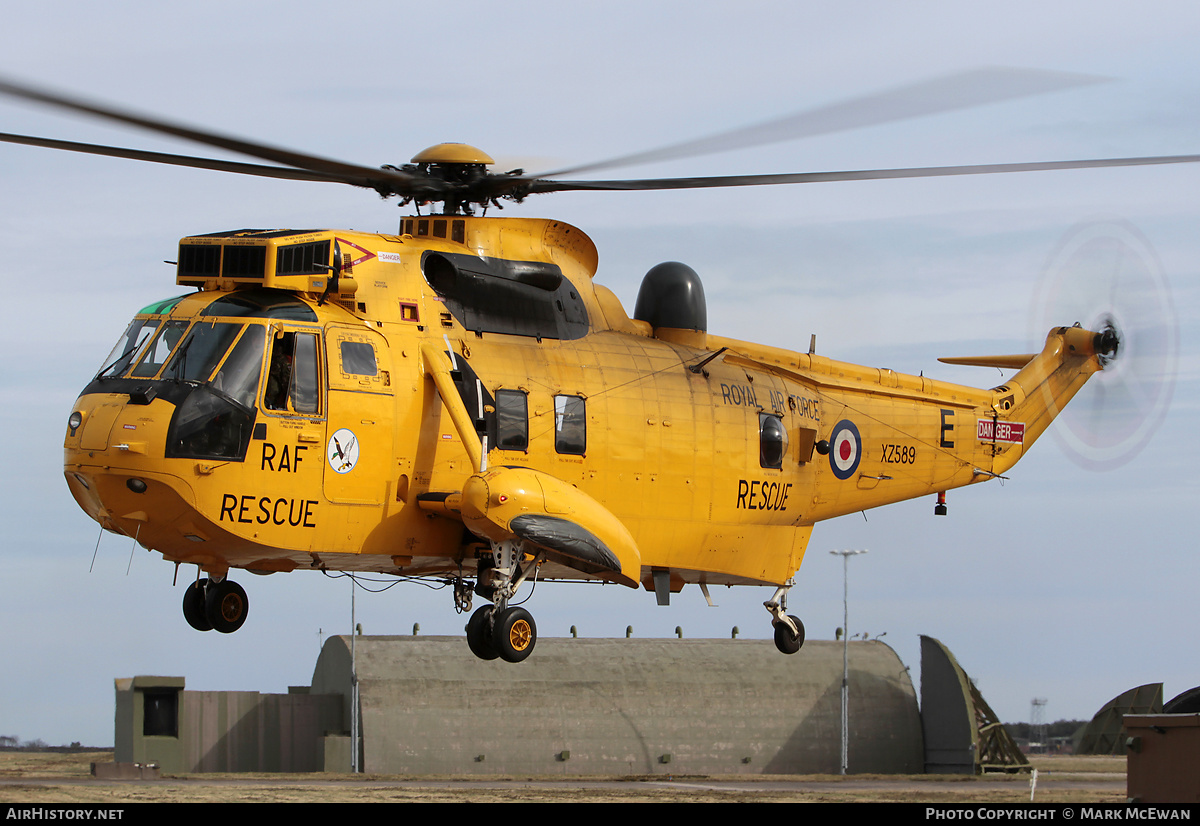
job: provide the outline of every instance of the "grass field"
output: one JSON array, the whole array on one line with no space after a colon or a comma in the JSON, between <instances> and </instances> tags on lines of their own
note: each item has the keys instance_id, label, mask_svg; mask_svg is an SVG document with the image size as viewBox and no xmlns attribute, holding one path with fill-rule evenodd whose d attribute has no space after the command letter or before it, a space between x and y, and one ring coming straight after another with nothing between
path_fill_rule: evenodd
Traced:
<instances>
[{"instance_id":1,"label":"grass field","mask_svg":"<svg viewBox=\"0 0 1200 826\"><path fill-rule=\"evenodd\" d=\"M218 802L624 802L844 802L1029 803L1030 775L947 776L921 775L782 776L578 778L545 777L469 778L318 774L200 774L167 776L157 781L98 781L90 778L90 763L112 761L112 751L74 752L0 752L0 803L93 803L98 804ZM1123 803L1126 799L1124 757L1055 757L1030 758L1038 773L1035 803Z\"/></svg>"}]
</instances>

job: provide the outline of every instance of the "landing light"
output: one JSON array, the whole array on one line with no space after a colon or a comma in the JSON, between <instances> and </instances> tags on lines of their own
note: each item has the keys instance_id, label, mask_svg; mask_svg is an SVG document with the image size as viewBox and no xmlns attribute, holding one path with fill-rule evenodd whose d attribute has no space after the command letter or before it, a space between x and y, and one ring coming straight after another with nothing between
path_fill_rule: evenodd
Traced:
<instances>
[{"instance_id":1,"label":"landing light","mask_svg":"<svg viewBox=\"0 0 1200 826\"><path fill-rule=\"evenodd\" d=\"M137 478L128 478L125 485L134 493L141 494L145 492L147 488L145 481Z\"/></svg>"}]
</instances>

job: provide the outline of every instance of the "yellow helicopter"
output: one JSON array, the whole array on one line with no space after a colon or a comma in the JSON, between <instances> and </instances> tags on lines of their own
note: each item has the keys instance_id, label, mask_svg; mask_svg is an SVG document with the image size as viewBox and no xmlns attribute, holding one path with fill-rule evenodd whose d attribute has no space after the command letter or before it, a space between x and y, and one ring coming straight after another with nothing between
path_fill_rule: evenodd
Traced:
<instances>
[{"instance_id":1,"label":"yellow helicopter","mask_svg":"<svg viewBox=\"0 0 1200 826\"><path fill-rule=\"evenodd\" d=\"M921 496L937 495L936 513L945 513L945 491L1000 477L1022 456L1090 376L1121 354L1122 334L1115 324L1054 327L1040 353L954 360L1019 370L999 387L980 389L841 362L816 353L778 349L710 334L702 282L689 266L669 261L646 272L632 316L609 289L593 281L599 255L586 233L559 220L487 217L487 208L546 192L696 188L1192 162L1191 156L675 179L561 180L562 175L755 141L750 130L544 175L490 172L491 157L465 144L438 144L399 167L372 168L325 159L173 124L12 82L0 82L2 93L249 155L278 165L264 166L0 133L6 142L277 178L352 184L417 207L392 234L322 229L240 229L182 238L175 283L192 291L140 309L73 407L65 431L64 475L75 501L100 525L197 572L183 597L183 616L196 630L236 631L248 617L248 595L228 576L232 568L268 574L302 569L375 573L450 582L456 610L470 613L474 594L487 600L466 623L467 644L479 658L524 661L537 643L536 623L526 608L511 604L520 586L538 580L600 580L653 591L661 605L686 584L774 586L767 603L778 649L793 654L803 645L804 627L785 602L817 521ZM905 117L933 111L923 104L910 106ZM977 103L1043 91L1023 89Z\"/></svg>"}]
</instances>

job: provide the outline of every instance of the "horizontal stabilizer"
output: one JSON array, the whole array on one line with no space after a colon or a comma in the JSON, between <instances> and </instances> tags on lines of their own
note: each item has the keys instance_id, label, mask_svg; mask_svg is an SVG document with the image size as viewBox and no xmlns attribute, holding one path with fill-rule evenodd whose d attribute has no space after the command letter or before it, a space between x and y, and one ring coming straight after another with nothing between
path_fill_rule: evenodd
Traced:
<instances>
[{"instance_id":1,"label":"horizontal stabilizer","mask_svg":"<svg viewBox=\"0 0 1200 826\"><path fill-rule=\"evenodd\" d=\"M1016 355L1003 355L968 357L947 357L939 358L938 361L948 364L999 368L1006 369L1020 369L1024 367L1035 358L1036 354L1018 354Z\"/></svg>"}]
</instances>

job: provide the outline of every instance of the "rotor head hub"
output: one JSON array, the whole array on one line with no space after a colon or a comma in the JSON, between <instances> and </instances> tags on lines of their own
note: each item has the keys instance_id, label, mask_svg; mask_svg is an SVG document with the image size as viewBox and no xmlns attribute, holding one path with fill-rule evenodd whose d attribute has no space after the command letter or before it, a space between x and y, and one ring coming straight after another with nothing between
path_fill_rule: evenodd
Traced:
<instances>
[{"instance_id":1,"label":"rotor head hub","mask_svg":"<svg viewBox=\"0 0 1200 826\"><path fill-rule=\"evenodd\" d=\"M1103 323L1100 330L1095 337L1093 346L1101 366L1106 368L1117 359L1122 337L1121 332L1112 315L1107 315L1102 319Z\"/></svg>"},{"instance_id":2,"label":"rotor head hub","mask_svg":"<svg viewBox=\"0 0 1200 826\"><path fill-rule=\"evenodd\" d=\"M438 144L425 149L418 153L411 159L411 163L426 164L476 164L491 165L496 162L486 153L475 147L462 143L451 143Z\"/></svg>"}]
</instances>

